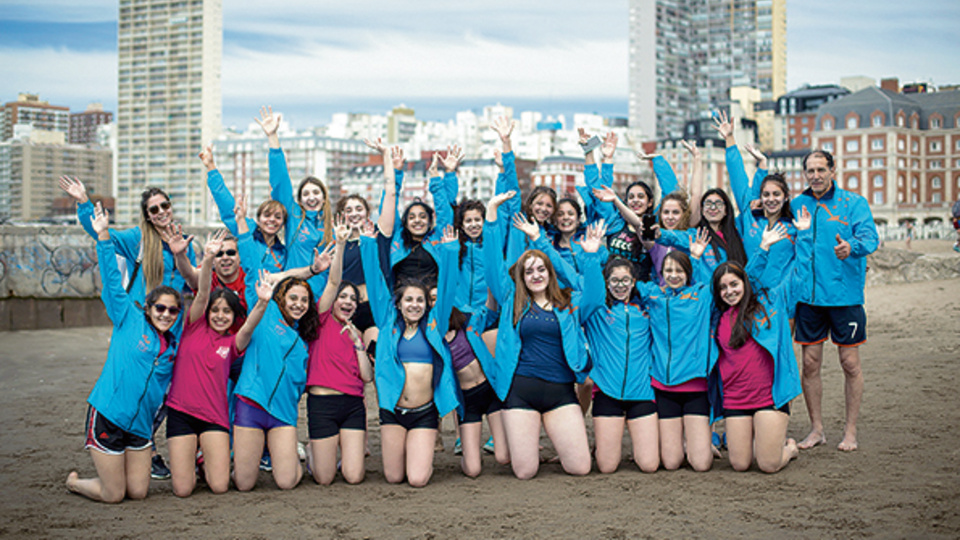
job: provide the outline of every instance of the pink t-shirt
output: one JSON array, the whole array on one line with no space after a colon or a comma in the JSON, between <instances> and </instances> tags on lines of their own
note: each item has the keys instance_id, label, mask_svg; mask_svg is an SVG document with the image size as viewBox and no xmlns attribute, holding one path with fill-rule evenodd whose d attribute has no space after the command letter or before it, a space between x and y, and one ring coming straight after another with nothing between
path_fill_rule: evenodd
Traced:
<instances>
[{"instance_id":1,"label":"pink t-shirt","mask_svg":"<svg viewBox=\"0 0 960 540\"><path fill-rule=\"evenodd\" d=\"M188 414L205 421L229 428L227 393L227 384L231 364L239 355L235 343L236 335L220 335L209 327L205 316L187 325L182 334L181 343L174 365L170 390L167 399L167 405L175 410Z\"/></svg>"},{"instance_id":2,"label":"pink t-shirt","mask_svg":"<svg viewBox=\"0 0 960 540\"><path fill-rule=\"evenodd\" d=\"M363 397L364 384L361 378L354 344L347 331L341 332L343 325L332 316L332 310L327 310L319 315L319 331L317 339L309 344L309 357L307 375L307 386L320 386L341 392L347 395Z\"/></svg>"},{"instance_id":3,"label":"pink t-shirt","mask_svg":"<svg viewBox=\"0 0 960 540\"><path fill-rule=\"evenodd\" d=\"M751 337L738 349L730 349L729 341L738 309L730 308L722 315L718 328L718 339L720 346L718 365L723 386L723 407L729 409L754 409L773 405L772 392L774 365L772 355Z\"/></svg>"},{"instance_id":4,"label":"pink t-shirt","mask_svg":"<svg viewBox=\"0 0 960 540\"><path fill-rule=\"evenodd\" d=\"M682 392L706 392L708 389L707 379L703 377L695 378L680 384L671 386L661 383L652 377L651 378L651 383L652 387L663 391Z\"/></svg>"}]
</instances>

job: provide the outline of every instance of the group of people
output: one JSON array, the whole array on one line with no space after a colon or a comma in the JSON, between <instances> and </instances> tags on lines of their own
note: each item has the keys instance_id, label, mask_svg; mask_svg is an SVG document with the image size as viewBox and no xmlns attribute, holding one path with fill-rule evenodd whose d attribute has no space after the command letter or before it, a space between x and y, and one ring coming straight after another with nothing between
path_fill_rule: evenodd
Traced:
<instances>
[{"instance_id":1,"label":"group of people","mask_svg":"<svg viewBox=\"0 0 960 540\"><path fill-rule=\"evenodd\" d=\"M492 200L458 200L460 150L456 145L434 154L428 170L431 204L419 199L402 210L397 206L406 164L401 148L365 140L383 159L384 178L376 224L370 201L351 193L332 203L323 181L306 176L294 191L279 138L280 116L265 107L257 119L268 141L271 196L248 218L248 200L228 191L209 146L199 153L225 229L208 236L199 259L175 220L170 199L160 188L142 194L140 227L113 231L106 211L90 202L80 179L62 177L60 187L77 201L79 222L97 241L103 300L114 327L106 364L87 402L86 442L98 474L85 480L72 471L65 482L70 490L104 503L145 497L150 482L151 444L164 408L173 492L182 497L192 494L199 475L214 493L254 488L261 459L268 452L277 487L290 490L303 479L296 431L300 398L307 393L306 472L320 484L363 481L367 449L364 389L374 381L378 403L383 474L388 482L424 486L431 478L440 418L455 411L463 474L479 476L486 447L521 480L534 477L541 463L540 434L544 429L566 474L613 473L620 465L624 426L630 435L633 460L644 473L682 466L706 472L724 444L733 469L777 472L804 449L826 442L820 405L822 348L828 334L838 346L846 380L846 424L839 450L856 450L856 423L863 386L858 350L867 330L862 301L866 255L877 248L877 234L866 200L837 186L833 157L815 149L802 160L809 187L793 200L783 175L768 172L764 155L748 145L759 166L752 180L748 178L730 119L719 113L714 127L725 140L729 190L704 188L699 148L685 142L695 165L689 186L680 182L662 155L637 154L652 164L662 197L645 181L632 182L621 196L612 190L616 134L601 138L579 131L586 167L576 193L560 193L541 185L521 195L511 140L514 122L502 117L491 125L503 145L494 155L500 170ZM787 437L790 402L804 393L812 431L799 443ZM793 339L803 345L802 374L793 351ZM591 449L584 417L592 413L594 444ZM711 426L722 418L725 429L719 444ZM492 439L482 439L482 418L487 417Z\"/></svg>"}]
</instances>

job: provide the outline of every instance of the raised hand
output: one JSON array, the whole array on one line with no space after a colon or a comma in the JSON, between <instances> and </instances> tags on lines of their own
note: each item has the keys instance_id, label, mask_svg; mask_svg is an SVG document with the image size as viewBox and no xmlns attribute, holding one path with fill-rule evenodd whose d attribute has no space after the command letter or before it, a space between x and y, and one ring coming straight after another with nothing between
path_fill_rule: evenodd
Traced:
<instances>
[{"instance_id":1,"label":"raised hand","mask_svg":"<svg viewBox=\"0 0 960 540\"><path fill-rule=\"evenodd\" d=\"M247 196L243 194L236 198L236 202L234 210L235 218L236 222L245 221L247 213Z\"/></svg>"},{"instance_id":2,"label":"raised hand","mask_svg":"<svg viewBox=\"0 0 960 540\"><path fill-rule=\"evenodd\" d=\"M272 298L272 297L276 283L275 277L268 271L261 269L259 272L259 278L256 284L256 290L258 299L268 303Z\"/></svg>"},{"instance_id":3,"label":"raised hand","mask_svg":"<svg viewBox=\"0 0 960 540\"><path fill-rule=\"evenodd\" d=\"M497 133L502 142L509 139L516 123L504 116L500 116L492 122L490 127Z\"/></svg>"},{"instance_id":4,"label":"raised hand","mask_svg":"<svg viewBox=\"0 0 960 540\"><path fill-rule=\"evenodd\" d=\"M757 161L758 168L763 169L767 169L768 161L767 156L760 151L754 144L748 144L744 147L750 155Z\"/></svg>"},{"instance_id":5,"label":"raised hand","mask_svg":"<svg viewBox=\"0 0 960 540\"><path fill-rule=\"evenodd\" d=\"M613 132L608 132L605 137L601 149L604 160L608 161L612 160L617 147L618 139L617 135Z\"/></svg>"},{"instance_id":6,"label":"raised hand","mask_svg":"<svg viewBox=\"0 0 960 540\"><path fill-rule=\"evenodd\" d=\"M92 222L92 226L95 232L100 236L107 232L109 229L109 212L103 208L101 203L97 202L94 208L94 217Z\"/></svg>"},{"instance_id":7,"label":"raised hand","mask_svg":"<svg viewBox=\"0 0 960 540\"><path fill-rule=\"evenodd\" d=\"M701 227L698 231L695 241L690 243L690 254L692 258L698 259L702 256L710 242L709 235L705 227Z\"/></svg>"},{"instance_id":8,"label":"raised hand","mask_svg":"<svg viewBox=\"0 0 960 540\"><path fill-rule=\"evenodd\" d=\"M208 171L215 170L216 168L212 147L212 145L207 145L199 152L198 156L201 161Z\"/></svg>"},{"instance_id":9,"label":"raised hand","mask_svg":"<svg viewBox=\"0 0 960 540\"><path fill-rule=\"evenodd\" d=\"M171 222L167 227L159 229L162 240L166 243L174 255L185 252L190 244L193 240L195 236L183 237L182 224L175 222Z\"/></svg>"},{"instance_id":10,"label":"raised hand","mask_svg":"<svg viewBox=\"0 0 960 540\"><path fill-rule=\"evenodd\" d=\"M226 230L220 229L207 236L206 242L204 248L204 252L205 256L214 257L221 250L224 239L226 235Z\"/></svg>"},{"instance_id":11,"label":"raised hand","mask_svg":"<svg viewBox=\"0 0 960 540\"><path fill-rule=\"evenodd\" d=\"M431 162L427 170L427 178L433 178L439 175L439 170L438 166L439 160L439 151L437 151L432 154Z\"/></svg>"},{"instance_id":12,"label":"raised hand","mask_svg":"<svg viewBox=\"0 0 960 540\"><path fill-rule=\"evenodd\" d=\"M446 225L443 230L443 235L439 243L447 243L454 242L458 241L458 233L456 229L451 225Z\"/></svg>"},{"instance_id":13,"label":"raised hand","mask_svg":"<svg viewBox=\"0 0 960 540\"><path fill-rule=\"evenodd\" d=\"M698 146L696 146L696 141L680 140L682 145L690 155L696 159L701 157L701 152Z\"/></svg>"},{"instance_id":14,"label":"raised hand","mask_svg":"<svg viewBox=\"0 0 960 540\"><path fill-rule=\"evenodd\" d=\"M488 203L487 208L497 209L501 205L506 201L516 195L516 191L511 190L506 192L495 195Z\"/></svg>"},{"instance_id":15,"label":"raised hand","mask_svg":"<svg viewBox=\"0 0 960 540\"><path fill-rule=\"evenodd\" d=\"M726 140L733 137L734 129L733 118L728 118L727 114L724 111L720 110L713 117L713 128Z\"/></svg>"},{"instance_id":16,"label":"raised hand","mask_svg":"<svg viewBox=\"0 0 960 540\"><path fill-rule=\"evenodd\" d=\"M349 237L351 232L351 228L343 214L342 213L335 216L333 220L334 237L336 243L344 243Z\"/></svg>"},{"instance_id":17,"label":"raised hand","mask_svg":"<svg viewBox=\"0 0 960 540\"><path fill-rule=\"evenodd\" d=\"M86 202L88 198L84 185L78 177L70 177L65 175L59 177L59 187L77 202L82 203Z\"/></svg>"},{"instance_id":18,"label":"raised hand","mask_svg":"<svg viewBox=\"0 0 960 540\"><path fill-rule=\"evenodd\" d=\"M592 190L594 197L598 200L602 202L614 202L617 198L616 194L611 187L607 186L602 186L599 188L595 188Z\"/></svg>"},{"instance_id":19,"label":"raised hand","mask_svg":"<svg viewBox=\"0 0 960 540\"><path fill-rule=\"evenodd\" d=\"M328 244L321 252L314 248L314 257L310 267L312 273L316 275L325 271L331 266L333 258L334 244Z\"/></svg>"},{"instance_id":20,"label":"raised hand","mask_svg":"<svg viewBox=\"0 0 960 540\"><path fill-rule=\"evenodd\" d=\"M607 228L605 222L601 219L587 227L586 233L580 244L582 249L588 253L593 253L597 252L603 243Z\"/></svg>"},{"instance_id":21,"label":"raised hand","mask_svg":"<svg viewBox=\"0 0 960 540\"><path fill-rule=\"evenodd\" d=\"M448 147L446 154L440 158L442 165L447 172L455 172L464 155L462 149L457 145L455 144Z\"/></svg>"},{"instance_id":22,"label":"raised hand","mask_svg":"<svg viewBox=\"0 0 960 540\"><path fill-rule=\"evenodd\" d=\"M583 127L577 128L578 134L578 144L582 146L586 145L590 139L590 135Z\"/></svg>"},{"instance_id":23,"label":"raised hand","mask_svg":"<svg viewBox=\"0 0 960 540\"><path fill-rule=\"evenodd\" d=\"M657 157L661 156L661 154L653 153L648 154L644 151L642 147L640 149L635 151L635 155L638 159L642 161L646 160L648 161L652 160Z\"/></svg>"},{"instance_id":24,"label":"raised hand","mask_svg":"<svg viewBox=\"0 0 960 540\"><path fill-rule=\"evenodd\" d=\"M376 235L376 228L371 220L368 219L364 221L359 230L359 233L363 236L374 238Z\"/></svg>"},{"instance_id":25,"label":"raised hand","mask_svg":"<svg viewBox=\"0 0 960 540\"><path fill-rule=\"evenodd\" d=\"M381 138L376 138L378 139L372 140L365 138L363 140L364 144L370 148L382 154L386 153L388 147L383 143Z\"/></svg>"},{"instance_id":26,"label":"raised hand","mask_svg":"<svg viewBox=\"0 0 960 540\"><path fill-rule=\"evenodd\" d=\"M760 246L760 249L767 250L773 245L782 240L788 236L786 228L784 224L780 222L778 222L772 227L765 228L762 234Z\"/></svg>"},{"instance_id":27,"label":"raised hand","mask_svg":"<svg viewBox=\"0 0 960 540\"><path fill-rule=\"evenodd\" d=\"M340 332L342 334L346 331L353 342L356 348L363 348L362 335L360 332L352 322L349 320L344 322Z\"/></svg>"},{"instance_id":28,"label":"raised hand","mask_svg":"<svg viewBox=\"0 0 960 540\"><path fill-rule=\"evenodd\" d=\"M516 213L513 217L513 226L521 231L532 241L536 241L540 236L540 225L532 218L528 219L521 213Z\"/></svg>"},{"instance_id":29,"label":"raised hand","mask_svg":"<svg viewBox=\"0 0 960 540\"><path fill-rule=\"evenodd\" d=\"M390 149L390 157L392 166L396 170L403 170L405 159L403 149L399 146L395 146Z\"/></svg>"},{"instance_id":30,"label":"raised hand","mask_svg":"<svg viewBox=\"0 0 960 540\"><path fill-rule=\"evenodd\" d=\"M793 221L794 227L799 231L806 230L810 228L812 221L810 212L808 211L806 207L801 207L800 211L796 215Z\"/></svg>"},{"instance_id":31,"label":"raised hand","mask_svg":"<svg viewBox=\"0 0 960 540\"><path fill-rule=\"evenodd\" d=\"M762 201L759 199L755 199L750 201L750 210L753 211L757 211L762 210L763 206Z\"/></svg>"},{"instance_id":32,"label":"raised hand","mask_svg":"<svg viewBox=\"0 0 960 540\"><path fill-rule=\"evenodd\" d=\"M276 135L281 123L281 114L274 115L271 105L265 107L261 107L259 118L255 117L254 118L268 137Z\"/></svg>"}]
</instances>

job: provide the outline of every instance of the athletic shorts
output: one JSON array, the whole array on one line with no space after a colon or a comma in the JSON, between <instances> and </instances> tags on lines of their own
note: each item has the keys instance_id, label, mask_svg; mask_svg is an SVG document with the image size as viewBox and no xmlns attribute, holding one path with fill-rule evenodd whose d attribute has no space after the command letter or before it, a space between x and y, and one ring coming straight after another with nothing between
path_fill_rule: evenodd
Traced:
<instances>
[{"instance_id":1,"label":"athletic shorts","mask_svg":"<svg viewBox=\"0 0 960 540\"><path fill-rule=\"evenodd\" d=\"M319 395L309 394L307 398L307 411L309 438L315 440L328 438L339 434L340 430L347 429L364 431L366 427L366 412L363 396L341 395Z\"/></svg>"},{"instance_id":2,"label":"athletic shorts","mask_svg":"<svg viewBox=\"0 0 960 540\"><path fill-rule=\"evenodd\" d=\"M136 451L146 449L151 446L151 441L123 430L104 417L92 406L88 406L85 422L86 439L85 444L85 449L94 449L108 455L123 455L126 450Z\"/></svg>"},{"instance_id":3,"label":"athletic shorts","mask_svg":"<svg viewBox=\"0 0 960 540\"><path fill-rule=\"evenodd\" d=\"M466 413L462 416L458 416L460 424L464 424L481 422L482 416L496 412L502 409L503 404L497 397L488 380L472 388L463 391L464 409Z\"/></svg>"},{"instance_id":4,"label":"athletic shorts","mask_svg":"<svg viewBox=\"0 0 960 540\"><path fill-rule=\"evenodd\" d=\"M657 403L652 400L618 400L607 395L601 391L597 391L594 396L592 414L593 417L625 417L629 420L647 416L658 412Z\"/></svg>"},{"instance_id":5,"label":"athletic shorts","mask_svg":"<svg viewBox=\"0 0 960 540\"><path fill-rule=\"evenodd\" d=\"M796 323L795 341L803 345L817 344L826 341L829 332L832 341L839 346L857 346L866 342L866 317L863 305L831 307L814 306L803 303L797 303L795 319Z\"/></svg>"},{"instance_id":6,"label":"athletic shorts","mask_svg":"<svg viewBox=\"0 0 960 540\"><path fill-rule=\"evenodd\" d=\"M658 415L660 420L675 418L680 418L684 416L691 415L709 416L710 412L709 400L706 392L677 392L658 389L654 388L656 402Z\"/></svg>"},{"instance_id":7,"label":"athletic shorts","mask_svg":"<svg viewBox=\"0 0 960 540\"><path fill-rule=\"evenodd\" d=\"M243 399L237 399L235 409L234 426L239 427L257 429L265 431L281 427L291 427L290 424L285 423L277 419L260 407L249 403Z\"/></svg>"},{"instance_id":8,"label":"athletic shorts","mask_svg":"<svg viewBox=\"0 0 960 540\"><path fill-rule=\"evenodd\" d=\"M439 416L438 411L433 401L428 402L430 403L411 409L396 406L393 412L383 408L379 409L380 421L381 425L399 425L407 430L420 429L439 429Z\"/></svg>"},{"instance_id":9,"label":"athletic shorts","mask_svg":"<svg viewBox=\"0 0 960 540\"><path fill-rule=\"evenodd\" d=\"M759 411L770 410L775 410L789 415L790 411L789 402L780 408L776 408L772 405L758 408L748 409L723 409L724 418L752 416Z\"/></svg>"},{"instance_id":10,"label":"athletic shorts","mask_svg":"<svg viewBox=\"0 0 960 540\"><path fill-rule=\"evenodd\" d=\"M369 328L375 326L375 325L370 307L369 302L360 302L357 306L355 311L351 319L351 321L354 325L361 333L365 331Z\"/></svg>"},{"instance_id":11,"label":"athletic shorts","mask_svg":"<svg viewBox=\"0 0 960 540\"><path fill-rule=\"evenodd\" d=\"M166 435L168 439L177 436L194 435L198 436L207 431L217 431L228 433L230 432L226 427L206 421L184 412L172 408L168 408L166 427Z\"/></svg>"},{"instance_id":12,"label":"athletic shorts","mask_svg":"<svg viewBox=\"0 0 960 540\"><path fill-rule=\"evenodd\" d=\"M545 413L570 404L579 404L573 383L554 383L535 378L516 375L514 379L507 397L503 403L503 409L523 409L534 410L541 413Z\"/></svg>"}]
</instances>

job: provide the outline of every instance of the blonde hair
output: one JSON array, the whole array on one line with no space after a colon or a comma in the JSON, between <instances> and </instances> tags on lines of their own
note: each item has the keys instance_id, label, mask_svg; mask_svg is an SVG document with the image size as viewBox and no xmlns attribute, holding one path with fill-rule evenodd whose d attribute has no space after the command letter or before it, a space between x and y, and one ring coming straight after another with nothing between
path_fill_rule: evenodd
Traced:
<instances>
[{"instance_id":1,"label":"blonde hair","mask_svg":"<svg viewBox=\"0 0 960 540\"><path fill-rule=\"evenodd\" d=\"M160 234L149 219L147 203L150 198L156 195L161 195L169 202L169 197L162 189L151 187L145 190L141 196L141 218L139 226L141 233L141 256L140 265L146 291L150 291L163 284L164 276L163 242Z\"/></svg>"}]
</instances>

